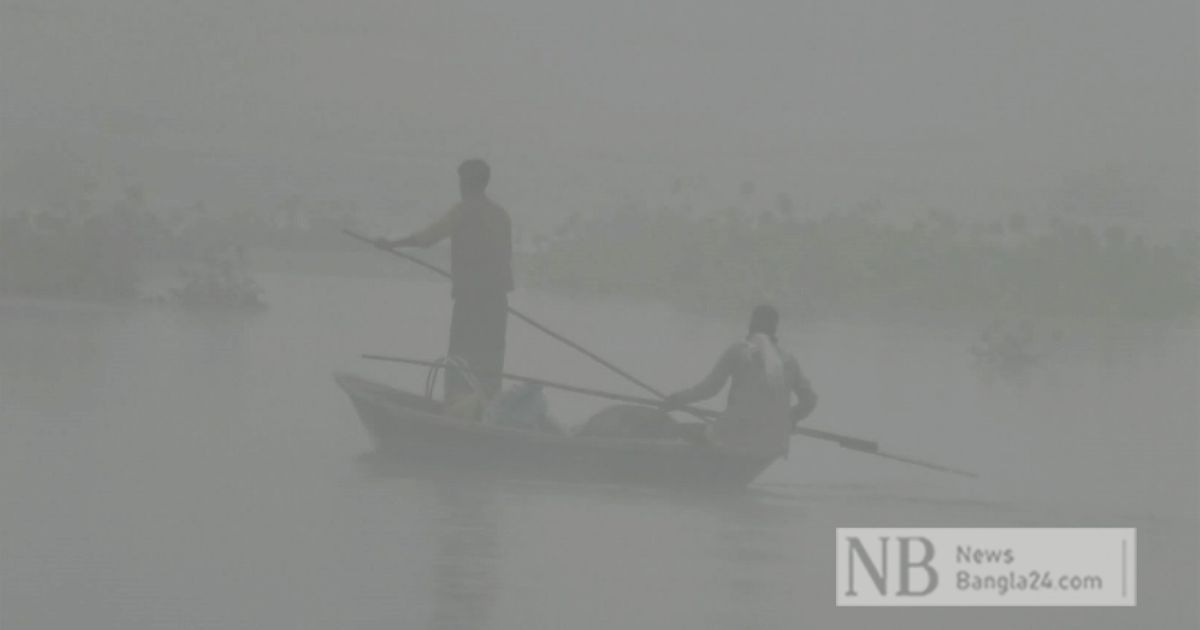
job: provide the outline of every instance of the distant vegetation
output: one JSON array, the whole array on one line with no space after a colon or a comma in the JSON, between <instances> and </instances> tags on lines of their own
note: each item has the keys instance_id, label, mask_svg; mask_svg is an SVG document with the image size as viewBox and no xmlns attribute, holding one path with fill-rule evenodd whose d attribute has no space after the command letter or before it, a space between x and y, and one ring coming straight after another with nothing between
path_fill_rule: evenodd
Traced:
<instances>
[{"instance_id":1,"label":"distant vegetation","mask_svg":"<svg viewBox=\"0 0 1200 630\"><path fill-rule=\"evenodd\" d=\"M248 242L274 231L276 239L286 238L287 230L272 230L256 221L239 220L235 215L210 213L202 203L169 211L148 205L139 187L127 187L122 198L108 205L80 203L71 208L36 212L7 210L0 214L0 294L95 300L135 300L173 301L188 306L259 306L261 290L249 276L245 250ZM167 285L153 291L146 288L152 275L162 276L161 270L169 268Z\"/></svg>"},{"instance_id":2,"label":"distant vegetation","mask_svg":"<svg viewBox=\"0 0 1200 630\"><path fill-rule=\"evenodd\" d=\"M992 223L968 223L937 211L902 226L880 219L878 207L814 218L797 218L787 196L781 196L775 209L756 213L733 209L707 216L672 207L649 212L633 208L603 216L571 218L549 237L539 240L521 279L526 285L591 293L663 299L688 308L712 310L741 309L764 298L786 305L793 313L833 317L1004 318L1073 318L1133 320L1180 320L1196 318L1200 304L1200 246L1195 233L1180 236L1175 242L1154 244L1122 227L1097 228L1057 219L1036 230L1021 213Z\"/></svg>"},{"instance_id":3,"label":"distant vegetation","mask_svg":"<svg viewBox=\"0 0 1200 630\"><path fill-rule=\"evenodd\" d=\"M884 218L879 206L865 205L854 211L800 216L788 195L779 195L766 210L732 207L720 212L700 212L685 206L650 210L633 205L588 216L576 214L547 233L527 240L518 259L520 285L559 292L660 300L688 309L736 313L761 300L772 300L796 315L819 318L951 318L976 322L1051 318L1165 322L1195 319L1200 309L1200 241L1194 231L1178 234L1169 242L1148 240L1127 227L1102 227L1056 218L1038 223L1017 212L1000 221L969 222L940 211L903 222ZM328 253L367 254L362 245L337 233L342 226L363 229L353 204L332 204L320 211L289 198L272 210L212 211L202 203L170 209L152 207L137 186L126 188L122 198L101 208L83 204L71 211L31 213L6 209L0 216L0 294L29 294L91 299L130 299L144 296L147 270L171 268L176 290L166 290L167 297L228 296L234 304L255 304L261 291L248 275L247 257L278 251L286 270L356 274L354 261ZM360 257L399 275L411 269L369 254ZM424 253L429 260L444 264L444 250ZM753 197L754 185L742 184L741 199Z\"/></svg>"},{"instance_id":4,"label":"distant vegetation","mask_svg":"<svg viewBox=\"0 0 1200 630\"><path fill-rule=\"evenodd\" d=\"M273 270L324 273L354 273L373 266L360 264L360 258L390 273L407 270L339 233L343 227L370 233L377 231L362 226L352 204L307 205L292 196L269 208L211 208L204 202L168 205L148 201L140 186L128 186L112 201L58 199L50 208L0 207L0 294L95 300L146 300L192 306L260 307L263 291L249 273L261 263Z\"/></svg>"},{"instance_id":5,"label":"distant vegetation","mask_svg":"<svg viewBox=\"0 0 1200 630\"><path fill-rule=\"evenodd\" d=\"M136 297L147 261L151 259L155 249L167 239L166 229L147 213L137 194L101 212L80 206L73 212L45 212L7 211L0 218L0 293L96 299L128 299Z\"/></svg>"}]
</instances>

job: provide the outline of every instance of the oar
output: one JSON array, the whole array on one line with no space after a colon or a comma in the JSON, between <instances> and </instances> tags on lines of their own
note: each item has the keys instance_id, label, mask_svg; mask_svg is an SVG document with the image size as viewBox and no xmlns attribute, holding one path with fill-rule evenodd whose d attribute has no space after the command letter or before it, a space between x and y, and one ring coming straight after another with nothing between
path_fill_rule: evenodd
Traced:
<instances>
[{"instance_id":1,"label":"oar","mask_svg":"<svg viewBox=\"0 0 1200 630\"><path fill-rule=\"evenodd\" d=\"M817 439L833 442L844 448L937 471L972 477L978 477L975 473L885 452L880 450L877 442L806 427L796 427L793 433ZM515 381L540 385L546 387L623 402L657 407L662 401L642 397L622 394L504 372L473 371L479 376L504 378ZM363 354L363 358L375 360L430 367L444 365L436 361L370 354ZM685 406L680 409L703 419L711 419L720 415L717 411L691 406Z\"/></svg>"},{"instance_id":2,"label":"oar","mask_svg":"<svg viewBox=\"0 0 1200 630\"><path fill-rule=\"evenodd\" d=\"M519 311L509 306L508 312L531 326L576 350L645 390L660 398L666 398L665 394L573 341L548 328ZM344 228L343 232L352 237L382 250L406 259L447 278L452 278L449 272L409 254L381 245L372 239Z\"/></svg>"}]
</instances>

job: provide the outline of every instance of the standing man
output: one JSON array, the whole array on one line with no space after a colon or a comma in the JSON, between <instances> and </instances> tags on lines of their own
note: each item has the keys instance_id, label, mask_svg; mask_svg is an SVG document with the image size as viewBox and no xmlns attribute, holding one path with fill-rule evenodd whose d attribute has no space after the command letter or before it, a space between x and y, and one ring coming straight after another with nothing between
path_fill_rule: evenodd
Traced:
<instances>
[{"instance_id":1,"label":"standing man","mask_svg":"<svg viewBox=\"0 0 1200 630\"><path fill-rule=\"evenodd\" d=\"M487 197L485 191L490 178L490 167L482 159L469 159L458 167L461 201L427 228L399 240L377 239L377 245L387 248L414 246L428 247L445 239L450 238L453 310L448 355L465 361L468 367L481 372L498 373L503 370L508 308L507 295L514 287L511 261L512 253L511 221L507 211ZM445 383L445 399L449 403L471 391L466 379L457 370L447 369ZM486 395L494 395L500 390L500 377L478 377Z\"/></svg>"}]
</instances>

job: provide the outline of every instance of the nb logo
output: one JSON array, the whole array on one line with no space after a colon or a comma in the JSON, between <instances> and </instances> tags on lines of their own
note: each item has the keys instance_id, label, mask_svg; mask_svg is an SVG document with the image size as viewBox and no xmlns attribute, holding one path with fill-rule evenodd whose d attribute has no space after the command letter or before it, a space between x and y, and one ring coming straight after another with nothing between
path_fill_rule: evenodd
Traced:
<instances>
[{"instance_id":1,"label":"nb logo","mask_svg":"<svg viewBox=\"0 0 1200 630\"><path fill-rule=\"evenodd\" d=\"M933 543L925 536L879 536L872 539L866 539L855 536L846 536L839 546L839 553L847 554L837 561L845 563L846 583L841 595L848 598L859 597L859 588L873 589L878 596L919 597L929 595L937 588L939 580L938 572L932 565L936 552Z\"/></svg>"}]
</instances>

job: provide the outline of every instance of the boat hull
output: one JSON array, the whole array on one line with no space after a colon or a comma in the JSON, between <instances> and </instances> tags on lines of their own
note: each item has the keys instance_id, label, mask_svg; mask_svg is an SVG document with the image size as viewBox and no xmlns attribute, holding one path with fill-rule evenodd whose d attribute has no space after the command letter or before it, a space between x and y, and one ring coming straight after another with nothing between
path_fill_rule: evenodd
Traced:
<instances>
[{"instance_id":1,"label":"boat hull","mask_svg":"<svg viewBox=\"0 0 1200 630\"><path fill-rule=\"evenodd\" d=\"M720 487L746 486L772 462L726 455L679 440L596 437L576 437L490 425L440 414L438 402L350 374L336 374L334 379L351 400L375 447L374 458L409 472L437 472L545 479L558 481Z\"/></svg>"}]
</instances>

